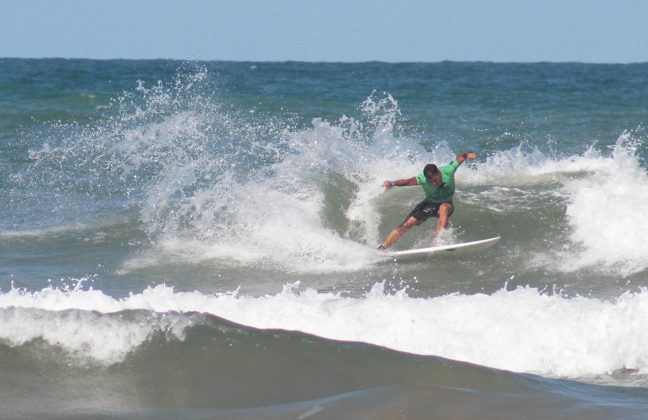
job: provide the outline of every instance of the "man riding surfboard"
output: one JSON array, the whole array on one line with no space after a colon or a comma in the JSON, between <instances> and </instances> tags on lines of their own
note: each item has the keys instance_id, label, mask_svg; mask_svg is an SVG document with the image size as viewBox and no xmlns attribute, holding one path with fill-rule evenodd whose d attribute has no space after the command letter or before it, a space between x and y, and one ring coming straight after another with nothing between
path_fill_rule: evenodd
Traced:
<instances>
[{"instance_id":1,"label":"man riding surfboard","mask_svg":"<svg viewBox=\"0 0 648 420\"><path fill-rule=\"evenodd\" d=\"M441 231L447 227L448 220L455 209L452 200L455 190L454 173L465 160L475 160L477 156L475 151L464 151L456 155L455 159L447 165L437 167L434 163L426 165L421 173L414 177L391 181L387 180L382 184L386 189L390 189L394 186L408 186L421 185L427 197L414 208L400 225L390 232L378 249L386 249L395 243L402 234L409 230L412 226L420 224L430 217L437 217L436 234L437 238Z\"/></svg>"}]
</instances>

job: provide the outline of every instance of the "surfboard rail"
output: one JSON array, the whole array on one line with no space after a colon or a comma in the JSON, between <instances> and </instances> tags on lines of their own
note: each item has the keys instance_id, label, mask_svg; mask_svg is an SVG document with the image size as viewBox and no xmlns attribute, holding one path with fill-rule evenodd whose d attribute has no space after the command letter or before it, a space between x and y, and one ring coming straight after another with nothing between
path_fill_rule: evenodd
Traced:
<instances>
[{"instance_id":1,"label":"surfboard rail","mask_svg":"<svg viewBox=\"0 0 648 420\"><path fill-rule=\"evenodd\" d=\"M385 254L391 257L405 257L412 256L431 255L439 253L456 252L456 251L475 252L484 250L492 246L501 239L501 236L494 237L480 240L440 246L414 249L388 252Z\"/></svg>"}]
</instances>

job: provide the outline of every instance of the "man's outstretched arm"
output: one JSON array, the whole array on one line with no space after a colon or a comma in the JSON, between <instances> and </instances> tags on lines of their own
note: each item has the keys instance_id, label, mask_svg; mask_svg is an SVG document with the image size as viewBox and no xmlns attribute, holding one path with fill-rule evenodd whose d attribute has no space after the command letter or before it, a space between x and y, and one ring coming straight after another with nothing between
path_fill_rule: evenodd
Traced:
<instances>
[{"instance_id":1,"label":"man's outstretched arm","mask_svg":"<svg viewBox=\"0 0 648 420\"><path fill-rule=\"evenodd\" d=\"M392 181L386 180L383 182L383 186L387 189L389 189L394 186L412 186L417 185L417 181L415 176L410 178L403 179L399 179Z\"/></svg>"}]
</instances>

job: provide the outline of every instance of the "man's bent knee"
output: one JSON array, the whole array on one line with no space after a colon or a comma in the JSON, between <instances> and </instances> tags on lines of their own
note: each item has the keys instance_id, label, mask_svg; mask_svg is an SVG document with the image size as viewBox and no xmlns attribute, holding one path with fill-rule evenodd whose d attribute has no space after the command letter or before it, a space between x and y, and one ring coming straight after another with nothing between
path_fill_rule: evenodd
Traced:
<instances>
[{"instance_id":1,"label":"man's bent knee","mask_svg":"<svg viewBox=\"0 0 648 420\"><path fill-rule=\"evenodd\" d=\"M406 230L410 228L418 223L418 221L415 217L411 216L406 220L399 226L399 229L404 230Z\"/></svg>"},{"instance_id":2,"label":"man's bent knee","mask_svg":"<svg viewBox=\"0 0 648 420\"><path fill-rule=\"evenodd\" d=\"M442 203L439 207L439 208L438 212L440 216L444 216L448 217L451 216L454 210L454 206L452 204L448 203Z\"/></svg>"}]
</instances>

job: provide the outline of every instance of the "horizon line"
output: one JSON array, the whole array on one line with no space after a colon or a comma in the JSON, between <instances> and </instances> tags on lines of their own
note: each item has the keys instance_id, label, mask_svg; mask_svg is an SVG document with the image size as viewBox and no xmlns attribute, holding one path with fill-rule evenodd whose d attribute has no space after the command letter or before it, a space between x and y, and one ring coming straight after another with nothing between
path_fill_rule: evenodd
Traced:
<instances>
[{"instance_id":1,"label":"horizon line","mask_svg":"<svg viewBox=\"0 0 648 420\"><path fill-rule=\"evenodd\" d=\"M574 60L564 61L545 60L529 61L517 61L513 60L509 61L473 60L457 60L447 59L432 61L409 60L405 61L372 60L354 61L332 60L305 60L287 59L283 60L219 59L160 58L106 58L72 57L53 56L33 57L8 56L6 57L0 57L0 60L56 60L117 61L165 61L188 62L211 62L242 63L240 64L253 63L280 64L287 63L322 64L368 64L372 63L383 64L431 64L454 63L472 63L495 64L573 64L596 65L629 65L648 64L648 60L644 61L612 62L583 61Z\"/></svg>"}]
</instances>

